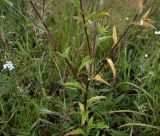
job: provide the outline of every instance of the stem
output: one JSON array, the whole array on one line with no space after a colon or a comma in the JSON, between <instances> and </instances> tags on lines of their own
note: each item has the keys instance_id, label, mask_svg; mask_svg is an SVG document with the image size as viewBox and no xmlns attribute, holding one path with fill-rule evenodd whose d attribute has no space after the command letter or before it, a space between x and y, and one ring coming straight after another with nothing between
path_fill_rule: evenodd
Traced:
<instances>
[{"instance_id":1,"label":"stem","mask_svg":"<svg viewBox=\"0 0 160 136\"><path fill-rule=\"evenodd\" d=\"M86 86L86 93L84 93L84 110L86 113L88 105L87 103L88 95L90 81L88 79Z\"/></svg>"},{"instance_id":2,"label":"stem","mask_svg":"<svg viewBox=\"0 0 160 136\"><path fill-rule=\"evenodd\" d=\"M93 42L92 55L93 60L95 57L96 49L96 45L97 31L96 33L97 27L97 23L96 20L93 24L94 33L93 34ZM86 86L86 93L84 95L84 110L87 111L88 104L87 106L87 104L88 94L90 82L90 80L88 80ZM96 12L97 12L99 8L99 3L96 8ZM90 69L90 72L93 72L91 70L93 69ZM91 75L90 73L88 77ZM86 124L85 125L86 127Z\"/></svg>"},{"instance_id":3,"label":"stem","mask_svg":"<svg viewBox=\"0 0 160 136\"><path fill-rule=\"evenodd\" d=\"M45 0L43 0L43 1L42 5L43 3L42 8L44 14L45 11Z\"/></svg>"},{"instance_id":4,"label":"stem","mask_svg":"<svg viewBox=\"0 0 160 136\"><path fill-rule=\"evenodd\" d=\"M58 49L58 45L57 45L56 41L53 40L52 35L48 27L44 21L43 21L42 17L35 6L32 0L30 0L30 2L36 14L45 28L50 38L51 41L53 41L51 42L55 44L57 49Z\"/></svg>"},{"instance_id":5,"label":"stem","mask_svg":"<svg viewBox=\"0 0 160 136\"><path fill-rule=\"evenodd\" d=\"M89 38L87 30L87 26L84 14L83 5L82 0L80 0L80 3L81 13L84 25L84 29L87 42L88 50L89 55L92 56L91 53L91 49L90 45Z\"/></svg>"},{"instance_id":6,"label":"stem","mask_svg":"<svg viewBox=\"0 0 160 136\"><path fill-rule=\"evenodd\" d=\"M80 0L81 15L83 20L85 34L87 42L88 49L88 53L91 58L92 58L92 54L90 45L89 38L87 30L87 26L84 14L83 5L82 0ZM84 109L86 113L87 109L87 105L88 93L89 89L88 91L89 87L90 80L89 82L88 78L91 76L92 68L92 62L89 66L89 71L87 79L86 87L86 92L84 94ZM86 124L84 126L86 129Z\"/></svg>"}]
</instances>

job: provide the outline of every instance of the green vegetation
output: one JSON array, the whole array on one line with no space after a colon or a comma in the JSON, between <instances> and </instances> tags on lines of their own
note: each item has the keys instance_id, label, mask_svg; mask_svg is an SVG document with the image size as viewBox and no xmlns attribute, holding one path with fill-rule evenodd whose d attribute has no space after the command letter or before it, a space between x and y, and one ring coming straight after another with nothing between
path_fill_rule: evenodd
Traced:
<instances>
[{"instance_id":1,"label":"green vegetation","mask_svg":"<svg viewBox=\"0 0 160 136\"><path fill-rule=\"evenodd\" d=\"M0 0L0 135L5 136L67 136L71 135L94 136L160 136L160 35L154 33L160 29L160 15L159 0L139 0L135 1L129 0L27 0Z\"/></svg>"}]
</instances>

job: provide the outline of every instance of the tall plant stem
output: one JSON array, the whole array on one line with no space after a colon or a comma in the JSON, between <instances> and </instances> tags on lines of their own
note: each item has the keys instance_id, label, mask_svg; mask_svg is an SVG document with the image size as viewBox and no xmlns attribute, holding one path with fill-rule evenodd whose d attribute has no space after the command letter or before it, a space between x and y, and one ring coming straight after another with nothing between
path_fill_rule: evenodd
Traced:
<instances>
[{"instance_id":1,"label":"tall plant stem","mask_svg":"<svg viewBox=\"0 0 160 136\"><path fill-rule=\"evenodd\" d=\"M54 41L51 33L48 27L44 21L43 21L42 17L38 11L32 0L30 0L31 5L33 8L36 14L43 25L47 32L50 39L53 44L55 44L56 47L54 48L58 49L58 46L56 41Z\"/></svg>"},{"instance_id":2,"label":"tall plant stem","mask_svg":"<svg viewBox=\"0 0 160 136\"><path fill-rule=\"evenodd\" d=\"M43 14L45 11L45 0L41 1L43 2L42 5Z\"/></svg>"},{"instance_id":3,"label":"tall plant stem","mask_svg":"<svg viewBox=\"0 0 160 136\"><path fill-rule=\"evenodd\" d=\"M90 81L88 79L86 86L86 92L84 94L84 109L86 113L88 105L87 103L88 95Z\"/></svg>"},{"instance_id":4,"label":"tall plant stem","mask_svg":"<svg viewBox=\"0 0 160 136\"><path fill-rule=\"evenodd\" d=\"M95 57L96 49L96 45L97 31L97 23L98 22L94 21L93 26L93 31L94 29L93 36L93 47L90 49L92 49L92 53L91 56L93 60ZM84 95L84 110L87 111L87 110L88 104L87 106L88 93L90 82L90 80L87 80L86 87L86 93ZM96 12L97 12L99 8L99 3L96 8ZM90 72L93 72L91 70L90 68ZM92 65L91 63L91 67L92 69ZM91 75L90 73L89 76Z\"/></svg>"},{"instance_id":5,"label":"tall plant stem","mask_svg":"<svg viewBox=\"0 0 160 136\"><path fill-rule=\"evenodd\" d=\"M83 21L85 34L87 42L88 50L89 55L92 56L91 53L91 49L90 45L89 38L87 30L87 26L86 22L83 8L83 4L82 0L80 0L80 3L81 13Z\"/></svg>"},{"instance_id":6,"label":"tall plant stem","mask_svg":"<svg viewBox=\"0 0 160 136\"><path fill-rule=\"evenodd\" d=\"M84 27L85 35L87 41L88 51L89 56L92 58L93 54L91 48L89 40L89 38L87 30L87 26L86 22L83 8L83 4L82 0L80 0L81 15L83 20ZM88 80L91 75L92 71L92 61L89 66L89 70L87 79L86 88L86 92L84 94L84 107L85 113L87 110L87 101L88 97L89 85L90 81ZM85 126L86 128L86 125Z\"/></svg>"}]
</instances>

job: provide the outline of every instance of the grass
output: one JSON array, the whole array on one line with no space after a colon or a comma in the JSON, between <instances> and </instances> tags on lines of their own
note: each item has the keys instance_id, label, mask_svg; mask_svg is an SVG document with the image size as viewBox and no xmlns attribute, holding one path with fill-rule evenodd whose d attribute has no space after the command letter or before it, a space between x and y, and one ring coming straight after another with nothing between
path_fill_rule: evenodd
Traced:
<instances>
[{"instance_id":1,"label":"grass","mask_svg":"<svg viewBox=\"0 0 160 136\"><path fill-rule=\"evenodd\" d=\"M98 12L108 12L112 15L95 20L91 18L90 21L86 20L88 42L84 30L84 24L81 17L83 12L85 17L89 15L97 10L98 1L88 0L82 8L73 0L54 1L50 0L44 2L37 0L33 1L33 5L25 0L1 0L0 3L0 63L0 94L0 135L9 136L11 135L16 136L49 136L54 135L59 136L79 134L80 135L89 135L93 136L97 135L124 136L140 135L147 136L151 135L156 136L160 135L160 111L159 107L160 97L160 62L160 36L154 34L154 29L136 25L132 25L127 33L110 56L115 66L117 73L116 79L113 77L112 72L106 61L106 66L100 71L99 75L111 85L109 86L95 80L91 81L87 80L91 75L96 73L103 63L103 59L108 55L113 45L112 32L112 27L115 25L117 29L118 40L120 38L130 21L136 15L136 2L129 4L127 0L117 1L104 0L104 3L99 8ZM154 25L159 31L160 26L158 22L160 21L159 12L159 0L149 0L145 5L143 11L137 20L151 7L150 18L155 22ZM97 30L96 50L95 57L88 53L87 41L89 46L94 45L95 40L93 23L98 22L96 26ZM6 61L12 61L14 68L12 71L2 69ZM94 65L93 70L86 70L86 65L91 68L91 64ZM40 18L34 9L34 5L40 15ZM84 64L81 70L78 69ZM71 84L66 87L66 83Z\"/></svg>"}]
</instances>

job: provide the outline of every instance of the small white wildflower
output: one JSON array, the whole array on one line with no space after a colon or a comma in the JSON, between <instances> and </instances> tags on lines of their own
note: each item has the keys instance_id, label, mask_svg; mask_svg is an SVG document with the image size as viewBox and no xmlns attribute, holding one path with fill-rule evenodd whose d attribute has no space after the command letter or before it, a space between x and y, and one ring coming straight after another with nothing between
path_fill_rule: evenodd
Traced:
<instances>
[{"instance_id":1,"label":"small white wildflower","mask_svg":"<svg viewBox=\"0 0 160 136\"><path fill-rule=\"evenodd\" d=\"M14 69L14 67L12 63L12 61L7 61L5 62L7 63L3 64L3 70L9 69L10 71Z\"/></svg>"},{"instance_id":2,"label":"small white wildflower","mask_svg":"<svg viewBox=\"0 0 160 136\"><path fill-rule=\"evenodd\" d=\"M145 58L148 58L148 54L145 54Z\"/></svg>"},{"instance_id":3,"label":"small white wildflower","mask_svg":"<svg viewBox=\"0 0 160 136\"><path fill-rule=\"evenodd\" d=\"M127 18L126 16L126 20L129 20L128 16Z\"/></svg>"},{"instance_id":4,"label":"small white wildflower","mask_svg":"<svg viewBox=\"0 0 160 136\"><path fill-rule=\"evenodd\" d=\"M159 35L160 33L160 31L155 31L155 34Z\"/></svg>"}]
</instances>

